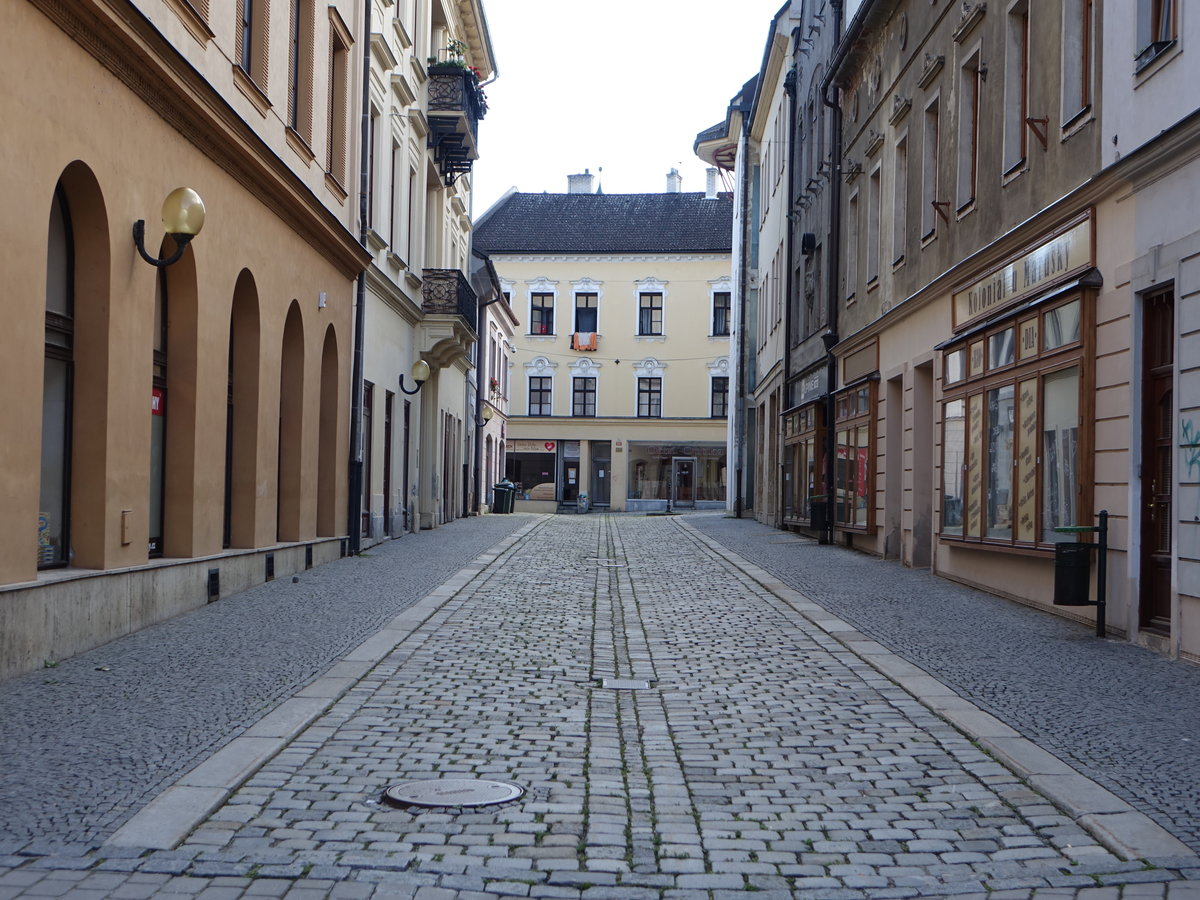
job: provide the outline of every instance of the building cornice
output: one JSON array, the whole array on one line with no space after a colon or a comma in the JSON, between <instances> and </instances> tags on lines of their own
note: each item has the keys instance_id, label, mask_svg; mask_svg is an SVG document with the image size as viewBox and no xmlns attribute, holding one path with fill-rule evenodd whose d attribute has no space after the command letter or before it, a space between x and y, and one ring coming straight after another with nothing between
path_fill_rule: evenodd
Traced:
<instances>
[{"instance_id":1,"label":"building cornice","mask_svg":"<svg viewBox=\"0 0 1200 900\"><path fill-rule=\"evenodd\" d=\"M351 279L368 265L370 256L332 212L265 143L201 74L188 64L156 28L131 4L114 0L31 0L32 4L201 153L209 158Z\"/></svg>"},{"instance_id":2,"label":"building cornice","mask_svg":"<svg viewBox=\"0 0 1200 900\"><path fill-rule=\"evenodd\" d=\"M488 255L494 260L502 260L507 264L567 263L597 267L602 265L655 262L728 262L732 253L713 251L690 253L680 252L612 255L602 254L513 254L500 251L488 251Z\"/></svg>"}]
</instances>

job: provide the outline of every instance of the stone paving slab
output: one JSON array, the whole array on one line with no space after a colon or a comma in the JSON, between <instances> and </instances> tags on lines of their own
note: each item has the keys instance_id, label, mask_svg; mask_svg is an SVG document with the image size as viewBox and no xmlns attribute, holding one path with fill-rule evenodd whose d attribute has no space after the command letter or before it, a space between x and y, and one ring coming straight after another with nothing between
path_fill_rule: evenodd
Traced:
<instances>
[{"instance_id":1,"label":"stone paving slab","mask_svg":"<svg viewBox=\"0 0 1200 900\"><path fill-rule=\"evenodd\" d=\"M766 589L735 558L676 518L589 516L539 518L482 566L461 573L389 636L375 665L337 694L306 728L285 712L280 750L246 778L173 851L110 847L69 858L0 857L0 895L407 897L460 900L483 897L705 898L740 896L846 898L985 896L1026 900L1192 900L1184 877L1200 864L1187 850L1159 868L1111 852L1142 823L1108 821L1092 824L1106 844L874 665L882 654L853 652L862 635L828 614L811 623L812 603ZM433 810L397 809L379 802L387 784L413 777L501 779L525 785L526 796L494 808ZM900 680L969 720L970 707L930 677L894 662ZM604 680L649 682L648 689L604 689ZM623 562L624 568L596 566L596 558Z\"/></svg>"}]
</instances>

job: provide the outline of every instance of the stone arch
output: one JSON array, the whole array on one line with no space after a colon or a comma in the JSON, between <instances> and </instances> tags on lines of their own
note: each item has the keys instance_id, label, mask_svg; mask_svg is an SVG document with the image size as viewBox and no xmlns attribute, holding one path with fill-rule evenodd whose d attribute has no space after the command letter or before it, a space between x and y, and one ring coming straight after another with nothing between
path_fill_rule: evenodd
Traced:
<instances>
[{"instance_id":1,"label":"stone arch","mask_svg":"<svg viewBox=\"0 0 1200 900\"><path fill-rule=\"evenodd\" d=\"M331 323L326 329L322 352L320 375L320 402L318 436L317 471L317 535L322 537L335 536L339 529L337 496L339 400L340 396L338 346L335 328Z\"/></svg>"},{"instance_id":2,"label":"stone arch","mask_svg":"<svg viewBox=\"0 0 1200 900\"><path fill-rule=\"evenodd\" d=\"M259 449L261 331L259 298L254 276L247 268L238 273L231 309L229 342L225 464L224 547L251 548L258 544L259 492Z\"/></svg>"},{"instance_id":3,"label":"stone arch","mask_svg":"<svg viewBox=\"0 0 1200 900\"><path fill-rule=\"evenodd\" d=\"M299 541L302 536L301 516L303 491L303 435L305 384L305 353L303 319L298 302L293 300L288 309L283 331L280 360L278 473L277 478L277 517L276 540L281 541Z\"/></svg>"},{"instance_id":4,"label":"stone arch","mask_svg":"<svg viewBox=\"0 0 1200 900\"><path fill-rule=\"evenodd\" d=\"M111 269L110 230L104 197L93 171L78 159L64 169L55 188L67 216L67 245L70 259L64 285L70 295L70 351L64 376L66 393L62 420L68 426L58 450L66 470L62 505L66 538L57 564L71 564L88 568L104 568L109 554L106 527L113 521L106 508L110 459L108 401L111 388L109 334ZM43 437L49 423L43 411ZM110 543L118 547L119 534ZM43 384L44 404L48 385Z\"/></svg>"}]
</instances>

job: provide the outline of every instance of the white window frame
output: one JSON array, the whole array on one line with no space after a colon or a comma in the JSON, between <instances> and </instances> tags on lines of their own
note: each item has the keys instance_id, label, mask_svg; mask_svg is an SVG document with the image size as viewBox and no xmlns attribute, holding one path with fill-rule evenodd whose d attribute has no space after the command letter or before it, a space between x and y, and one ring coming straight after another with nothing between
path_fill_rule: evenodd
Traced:
<instances>
[{"instance_id":1,"label":"white window frame","mask_svg":"<svg viewBox=\"0 0 1200 900\"><path fill-rule=\"evenodd\" d=\"M634 364L633 369L632 403L633 417L640 418L638 407L639 402L638 379L655 377L661 379L660 386L660 413L658 417L644 417L648 418L666 418L665 389L665 370L668 365L653 357L647 357Z\"/></svg>"},{"instance_id":2,"label":"white window frame","mask_svg":"<svg viewBox=\"0 0 1200 900\"><path fill-rule=\"evenodd\" d=\"M526 415L535 418L548 418L554 415L555 406L556 380L554 376L554 370L558 367L557 363L550 361L546 356L538 356L523 365L526 371L525 379L526 389L525 395L526 403ZM530 412L530 389L529 380L533 377L549 377L551 386L550 395L550 416L535 415Z\"/></svg>"},{"instance_id":3,"label":"white window frame","mask_svg":"<svg viewBox=\"0 0 1200 900\"><path fill-rule=\"evenodd\" d=\"M527 338L534 340L553 341L557 336L560 320L561 303L558 294L558 282L542 277L525 282L526 296L527 328L532 329L533 325L533 295L538 294L551 294L554 313L553 326L551 332L546 334L527 332Z\"/></svg>"},{"instance_id":4,"label":"white window frame","mask_svg":"<svg viewBox=\"0 0 1200 900\"><path fill-rule=\"evenodd\" d=\"M669 282L659 280L653 277L648 277L635 282L633 310L634 314L633 331L636 342L661 342L665 340L667 333L668 288ZM660 333L652 335L640 335L640 302L642 294L655 294L662 294L662 323Z\"/></svg>"}]
</instances>

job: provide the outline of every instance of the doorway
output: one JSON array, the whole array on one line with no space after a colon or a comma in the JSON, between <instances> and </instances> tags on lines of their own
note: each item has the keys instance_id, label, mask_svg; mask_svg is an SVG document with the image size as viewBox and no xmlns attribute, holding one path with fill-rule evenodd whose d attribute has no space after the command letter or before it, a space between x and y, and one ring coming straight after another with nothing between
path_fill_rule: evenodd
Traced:
<instances>
[{"instance_id":1,"label":"doorway","mask_svg":"<svg viewBox=\"0 0 1200 900\"><path fill-rule=\"evenodd\" d=\"M562 450L561 465L561 503L575 505L578 499L580 476L580 441L567 441L561 443Z\"/></svg>"},{"instance_id":2,"label":"doorway","mask_svg":"<svg viewBox=\"0 0 1200 900\"><path fill-rule=\"evenodd\" d=\"M591 446L591 506L596 507L609 507L611 500L611 441L592 441Z\"/></svg>"},{"instance_id":3,"label":"doorway","mask_svg":"<svg viewBox=\"0 0 1200 900\"><path fill-rule=\"evenodd\" d=\"M693 457L673 457L672 462L671 497L672 506L676 508L695 508L695 479L697 460Z\"/></svg>"},{"instance_id":4,"label":"doorway","mask_svg":"<svg viewBox=\"0 0 1200 900\"><path fill-rule=\"evenodd\" d=\"M1170 632L1171 612L1172 499L1174 338L1174 298L1171 289L1145 296L1143 303L1143 360L1142 373L1143 395L1142 414L1141 539L1139 616L1142 629L1166 634Z\"/></svg>"}]
</instances>

